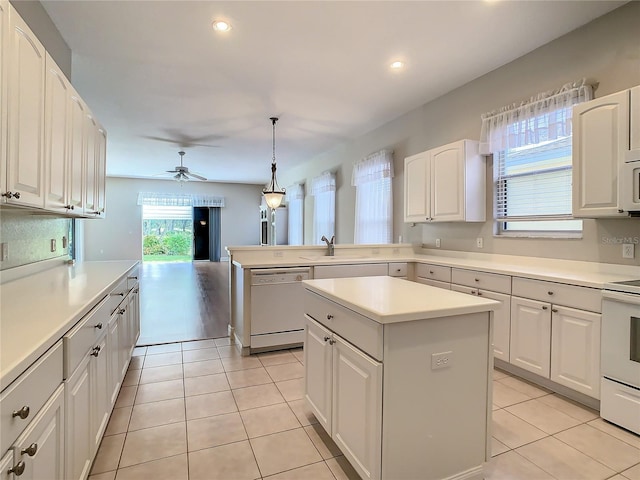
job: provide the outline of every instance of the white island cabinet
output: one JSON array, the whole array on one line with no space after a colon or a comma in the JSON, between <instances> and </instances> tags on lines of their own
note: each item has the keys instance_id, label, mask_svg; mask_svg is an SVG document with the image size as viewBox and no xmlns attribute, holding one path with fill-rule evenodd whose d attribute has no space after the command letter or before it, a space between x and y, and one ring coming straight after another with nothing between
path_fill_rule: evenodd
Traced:
<instances>
[{"instance_id":1,"label":"white island cabinet","mask_svg":"<svg viewBox=\"0 0 640 480\"><path fill-rule=\"evenodd\" d=\"M363 277L310 280L305 282L305 397L316 417L362 478L394 480L413 479L483 479L483 465L490 457L491 387L492 351L491 346L492 310L499 306L498 302L388 277Z\"/></svg>"}]
</instances>

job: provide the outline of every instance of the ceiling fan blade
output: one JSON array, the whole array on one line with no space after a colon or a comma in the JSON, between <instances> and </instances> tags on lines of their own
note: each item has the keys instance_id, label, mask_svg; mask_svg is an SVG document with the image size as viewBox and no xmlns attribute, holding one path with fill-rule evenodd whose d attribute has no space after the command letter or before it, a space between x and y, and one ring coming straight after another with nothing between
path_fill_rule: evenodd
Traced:
<instances>
[{"instance_id":1,"label":"ceiling fan blade","mask_svg":"<svg viewBox=\"0 0 640 480\"><path fill-rule=\"evenodd\" d=\"M175 170L170 170L164 172L168 173L179 173L179 171L174 169Z\"/></svg>"},{"instance_id":2,"label":"ceiling fan blade","mask_svg":"<svg viewBox=\"0 0 640 480\"><path fill-rule=\"evenodd\" d=\"M200 175L196 174L192 172L189 172L188 176L193 177L199 180L205 181L208 179Z\"/></svg>"}]
</instances>

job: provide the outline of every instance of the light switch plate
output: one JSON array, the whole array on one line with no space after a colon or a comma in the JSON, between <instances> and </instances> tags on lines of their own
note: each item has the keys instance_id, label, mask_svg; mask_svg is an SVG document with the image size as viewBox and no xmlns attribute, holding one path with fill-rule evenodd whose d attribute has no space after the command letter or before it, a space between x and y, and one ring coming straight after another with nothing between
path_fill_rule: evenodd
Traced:
<instances>
[{"instance_id":1,"label":"light switch plate","mask_svg":"<svg viewBox=\"0 0 640 480\"><path fill-rule=\"evenodd\" d=\"M483 237L477 237L476 240L476 244L477 248L483 248Z\"/></svg>"}]
</instances>

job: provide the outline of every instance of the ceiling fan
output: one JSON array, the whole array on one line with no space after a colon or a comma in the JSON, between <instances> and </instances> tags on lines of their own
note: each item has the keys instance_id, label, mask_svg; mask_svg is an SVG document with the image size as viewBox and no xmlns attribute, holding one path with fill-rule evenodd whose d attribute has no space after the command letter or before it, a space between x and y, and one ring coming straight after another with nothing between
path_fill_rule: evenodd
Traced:
<instances>
[{"instance_id":1,"label":"ceiling fan","mask_svg":"<svg viewBox=\"0 0 640 480\"><path fill-rule=\"evenodd\" d=\"M205 177L195 173L189 171L188 167L183 165L183 158L186 152L182 151L177 152L180 156L180 166L177 166L172 170L165 171L168 173L175 174L173 177L176 181L183 182L195 179L203 181L208 180Z\"/></svg>"}]
</instances>

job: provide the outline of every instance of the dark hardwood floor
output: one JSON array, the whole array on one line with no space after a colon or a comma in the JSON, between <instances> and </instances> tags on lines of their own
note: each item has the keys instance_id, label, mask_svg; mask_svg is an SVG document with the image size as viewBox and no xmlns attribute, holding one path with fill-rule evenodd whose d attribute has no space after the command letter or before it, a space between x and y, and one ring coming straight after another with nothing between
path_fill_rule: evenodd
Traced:
<instances>
[{"instance_id":1,"label":"dark hardwood floor","mask_svg":"<svg viewBox=\"0 0 640 480\"><path fill-rule=\"evenodd\" d=\"M224 337L228 335L229 311L229 297L228 262L197 261L193 262L165 263L161 262L142 262L140 288L141 331L138 345L144 345Z\"/></svg>"}]
</instances>

